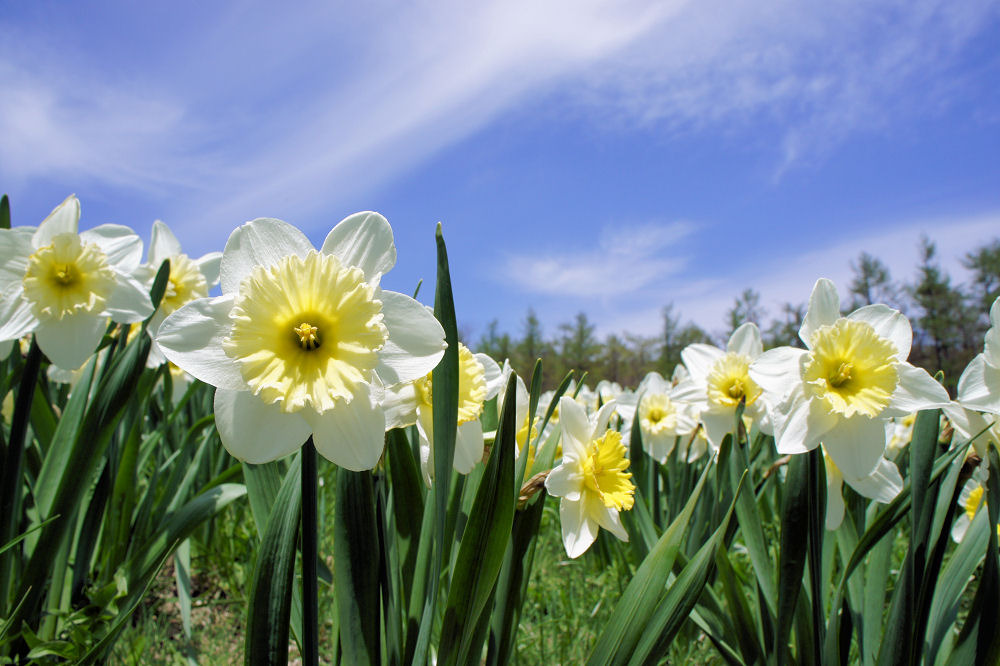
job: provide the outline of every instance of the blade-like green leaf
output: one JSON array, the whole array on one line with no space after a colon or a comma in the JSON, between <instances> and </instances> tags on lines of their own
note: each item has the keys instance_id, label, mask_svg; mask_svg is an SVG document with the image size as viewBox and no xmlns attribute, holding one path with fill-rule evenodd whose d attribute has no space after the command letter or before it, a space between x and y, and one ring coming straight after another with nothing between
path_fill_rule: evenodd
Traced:
<instances>
[{"instance_id":1,"label":"blade-like green leaf","mask_svg":"<svg viewBox=\"0 0 1000 666\"><path fill-rule=\"evenodd\" d=\"M288 469L270 512L257 556L247 615L244 663L250 666L261 664L287 664L288 654L289 629L297 535L299 530L301 500L300 459L297 454Z\"/></svg>"},{"instance_id":2,"label":"blade-like green leaf","mask_svg":"<svg viewBox=\"0 0 1000 666\"><path fill-rule=\"evenodd\" d=\"M337 474L334 526L334 575L340 631L340 641L346 663L359 665L380 663L380 626L379 565L381 556L376 525L376 506L371 472L354 472L338 467Z\"/></svg>"}]
</instances>

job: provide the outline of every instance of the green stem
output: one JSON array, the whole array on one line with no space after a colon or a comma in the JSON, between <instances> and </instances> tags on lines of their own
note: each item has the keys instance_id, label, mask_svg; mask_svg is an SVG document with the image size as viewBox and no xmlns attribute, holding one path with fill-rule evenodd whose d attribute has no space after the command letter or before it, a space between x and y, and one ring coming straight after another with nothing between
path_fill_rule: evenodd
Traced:
<instances>
[{"instance_id":1,"label":"green stem","mask_svg":"<svg viewBox=\"0 0 1000 666\"><path fill-rule=\"evenodd\" d=\"M317 469L316 450L311 435L302 449L301 483L302 505L302 530L303 606L303 665L308 666L318 666L318 603L317 580Z\"/></svg>"},{"instance_id":2,"label":"green stem","mask_svg":"<svg viewBox=\"0 0 1000 666\"><path fill-rule=\"evenodd\" d=\"M826 488L824 463L821 449L818 447L808 453L808 485L810 514L809 518L808 557L810 580L812 591L813 633L813 644L816 663L821 663L823 654L822 650L824 642L825 616L822 597L823 593L822 570L822 541L825 531Z\"/></svg>"},{"instance_id":3,"label":"green stem","mask_svg":"<svg viewBox=\"0 0 1000 666\"><path fill-rule=\"evenodd\" d=\"M10 542L17 534L21 516L20 505L20 492L22 481L22 464L26 435L41 362L41 352L33 336L32 342L27 356L16 396L8 444L0 484L0 545ZM12 550L0 557L0 613L5 614L11 609L6 607L10 587L13 563L16 558L16 551Z\"/></svg>"}]
</instances>

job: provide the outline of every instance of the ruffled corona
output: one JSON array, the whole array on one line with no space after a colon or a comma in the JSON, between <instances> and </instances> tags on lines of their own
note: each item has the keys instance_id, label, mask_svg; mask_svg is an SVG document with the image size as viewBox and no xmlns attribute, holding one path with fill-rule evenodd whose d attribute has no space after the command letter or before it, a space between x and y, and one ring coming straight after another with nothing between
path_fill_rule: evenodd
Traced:
<instances>
[{"instance_id":1,"label":"ruffled corona","mask_svg":"<svg viewBox=\"0 0 1000 666\"><path fill-rule=\"evenodd\" d=\"M830 325L822 326L814 332L811 341L812 351L804 362L803 379L807 392L824 401L830 411L848 417L860 414L869 417L877 416L889 403L899 380L896 365L897 348L890 341L879 336L869 323L843 318Z\"/></svg>"},{"instance_id":2,"label":"ruffled corona","mask_svg":"<svg viewBox=\"0 0 1000 666\"><path fill-rule=\"evenodd\" d=\"M677 428L677 407L666 394L655 393L644 397L639 408L640 425L645 432L655 435L665 432L674 432Z\"/></svg>"},{"instance_id":3,"label":"ruffled corona","mask_svg":"<svg viewBox=\"0 0 1000 666\"><path fill-rule=\"evenodd\" d=\"M41 247L28 257L28 266L23 279L24 296L31 303L34 314L41 319L59 320L79 312L98 313L103 310L116 285L115 275L108 263L105 253L94 243L83 243L76 233L61 233L54 236L51 244Z\"/></svg>"},{"instance_id":4,"label":"ruffled corona","mask_svg":"<svg viewBox=\"0 0 1000 666\"><path fill-rule=\"evenodd\" d=\"M270 267L257 266L243 281L230 315L232 327L222 346L226 355L238 362L243 377L253 393L269 404L277 403L284 412L296 412L307 406L320 413L332 408L339 402L350 402L356 385L369 381L378 360L378 352L389 337L383 321L382 306L373 287L366 283L362 269L343 266L337 256L310 251L304 258L293 255L286 256Z\"/></svg>"},{"instance_id":5,"label":"ruffled corona","mask_svg":"<svg viewBox=\"0 0 1000 666\"><path fill-rule=\"evenodd\" d=\"M480 417L487 394L487 388L484 368L471 351L463 344L459 343L459 375L458 398L458 425L462 425ZM432 405L433 392L432 383L432 372L414 382L418 398L425 408L430 409Z\"/></svg>"},{"instance_id":6,"label":"ruffled corona","mask_svg":"<svg viewBox=\"0 0 1000 666\"><path fill-rule=\"evenodd\" d=\"M580 469L586 488L597 495L605 507L621 510L629 510L633 507L635 485L630 481L632 474L624 471L629 467L629 460L625 457L626 449L622 442L621 434L616 431L608 430L603 436L591 442L587 450L586 456L579 461Z\"/></svg>"}]
</instances>

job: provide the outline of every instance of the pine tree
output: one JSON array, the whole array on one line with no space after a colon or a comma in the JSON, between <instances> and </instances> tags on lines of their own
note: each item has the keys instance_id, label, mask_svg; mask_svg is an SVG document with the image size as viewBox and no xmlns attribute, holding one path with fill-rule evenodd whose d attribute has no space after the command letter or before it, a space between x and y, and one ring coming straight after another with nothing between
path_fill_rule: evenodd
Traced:
<instances>
[{"instance_id":1,"label":"pine tree","mask_svg":"<svg viewBox=\"0 0 1000 666\"><path fill-rule=\"evenodd\" d=\"M883 303L900 310L899 290L892 281L888 267L881 260L866 252L862 252L856 261L850 264L854 276L849 287L851 298L849 310L853 310L866 305Z\"/></svg>"}]
</instances>

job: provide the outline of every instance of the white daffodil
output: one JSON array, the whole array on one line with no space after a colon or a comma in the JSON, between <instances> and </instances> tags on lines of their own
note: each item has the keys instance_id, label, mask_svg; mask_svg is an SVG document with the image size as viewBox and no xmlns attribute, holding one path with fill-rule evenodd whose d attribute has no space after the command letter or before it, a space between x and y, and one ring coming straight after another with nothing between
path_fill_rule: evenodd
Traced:
<instances>
[{"instance_id":1,"label":"white daffodil","mask_svg":"<svg viewBox=\"0 0 1000 666\"><path fill-rule=\"evenodd\" d=\"M79 233L80 204L75 196L70 196L50 213L37 228L21 227L0 230L0 342L12 341L33 332L39 346L54 365L71 370L80 366L97 347L107 327L108 319L125 323L141 321L153 313L149 294L132 275L141 260L142 240L126 226L106 224Z\"/></svg>"},{"instance_id":2,"label":"white daffodil","mask_svg":"<svg viewBox=\"0 0 1000 666\"><path fill-rule=\"evenodd\" d=\"M497 363L485 354L474 354L463 344L459 343L458 422L453 468L461 474L468 474L483 459L484 447L483 430L479 419L485 402L498 394L501 371ZM387 388L385 402L387 427L402 427L416 424L420 439L421 465L425 481L430 486L434 475L433 428L433 389L431 372L411 382Z\"/></svg>"},{"instance_id":3,"label":"white daffodil","mask_svg":"<svg viewBox=\"0 0 1000 666\"><path fill-rule=\"evenodd\" d=\"M760 331L754 323L745 323L734 331L728 342L725 351L711 345L698 343L687 346L682 352L682 358L689 374L688 378L678 384L673 395L673 399L693 405L704 428L706 437L713 448L717 449L726 435L732 433L735 427L735 412L741 401L745 402L744 414L766 431L770 430L766 406L761 398L761 389L748 373L749 366L763 351Z\"/></svg>"},{"instance_id":4,"label":"white daffodil","mask_svg":"<svg viewBox=\"0 0 1000 666\"><path fill-rule=\"evenodd\" d=\"M821 278L816 284L799 334L807 349L780 347L763 353L751 364L749 373L771 407L777 450L783 454L805 453L821 443L847 483L864 495L876 500L866 480L884 467L887 420L893 417L902 417L918 410L947 406L949 399L946 390L924 370L907 363L913 333L906 317L885 305L865 305L844 318L840 315L838 294L832 282Z\"/></svg>"},{"instance_id":5,"label":"white daffodil","mask_svg":"<svg viewBox=\"0 0 1000 666\"><path fill-rule=\"evenodd\" d=\"M271 461L296 451L312 434L317 451L334 463L354 471L373 469L383 451L386 420L382 403L385 387L422 378L439 362L445 346L443 329L426 307L406 295L380 289L380 277L395 264L396 252L389 223L378 213L359 213L342 220L329 234L318 252L301 231L277 219L257 219L234 230L225 246L221 264L222 296L192 300L169 315L161 325L156 339L166 357L189 374L217 388L214 401L216 421L223 444L237 458L254 464Z\"/></svg>"},{"instance_id":6,"label":"white daffodil","mask_svg":"<svg viewBox=\"0 0 1000 666\"><path fill-rule=\"evenodd\" d=\"M628 438L637 412L642 436L643 448L651 457L664 464L673 450L678 437L689 436L697 425L697 420L690 413L689 406L672 399L674 387L656 371L648 373L634 392L625 392L616 400L617 411L622 418L622 433Z\"/></svg>"},{"instance_id":7,"label":"white daffodil","mask_svg":"<svg viewBox=\"0 0 1000 666\"><path fill-rule=\"evenodd\" d=\"M887 452L893 459L897 456L899 452L909 444L912 438L912 433L916 418L916 412L900 417L894 417L890 420L886 422L887 434Z\"/></svg>"},{"instance_id":8,"label":"white daffodil","mask_svg":"<svg viewBox=\"0 0 1000 666\"><path fill-rule=\"evenodd\" d=\"M569 557L576 558L587 550L597 537L598 528L603 527L623 541L628 541L628 535L621 523L619 511L632 509L634 501L634 486L631 480L631 473L625 471L629 464L620 432L607 429L608 421L614 409L614 402L605 404L592 419L588 419L585 410L571 398L563 396L560 400L563 456L561 464L553 469L546 478L545 485L549 494L560 498L560 520L564 546Z\"/></svg>"},{"instance_id":9,"label":"white daffodil","mask_svg":"<svg viewBox=\"0 0 1000 666\"><path fill-rule=\"evenodd\" d=\"M957 402L970 409L1000 415L1000 297L993 302L990 311L991 326L985 335L984 350L973 359L962 373L959 381Z\"/></svg>"},{"instance_id":10,"label":"white daffodil","mask_svg":"<svg viewBox=\"0 0 1000 666\"><path fill-rule=\"evenodd\" d=\"M960 544L980 509L986 507L986 475L982 472L982 468L977 468L963 486L959 494L957 502L962 512L955 521L952 527L951 536L956 543ZM1000 538L1000 524L996 529Z\"/></svg>"},{"instance_id":11,"label":"white daffodil","mask_svg":"<svg viewBox=\"0 0 1000 666\"><path fill-rule=\"evenodd\" d=\"M153 223L146 264L140 268L140 273L150 287L162 262L168 259L170 263L170 271L164 295L156 312L150 320L148 331L154 340L147 365L154 368L166 361L155 342L155 336L163 319L186 303L199 298L207 298L211 289L218 284L222 253L210 252L195 260L184 254L177 238L164 222L158 220Z\"/></svg>"},{"instance_id":12,"label":"white daffodil","mask_svg":"<svg viewBox=\"0 0 1000 666\"><path fill-rule=\"evenodd\" d=\"M903 480L895 464L882 457L872 473L865 478L852 480L848 483L859 494L883 503L889 503L903 488ZM827 500L825 524L827 530L836 530L842 522L845 510L845 505L842 494L844 478L839 469L824 447L823 452L826 472L827 490Z\"/></svg>"}]
</instances>

